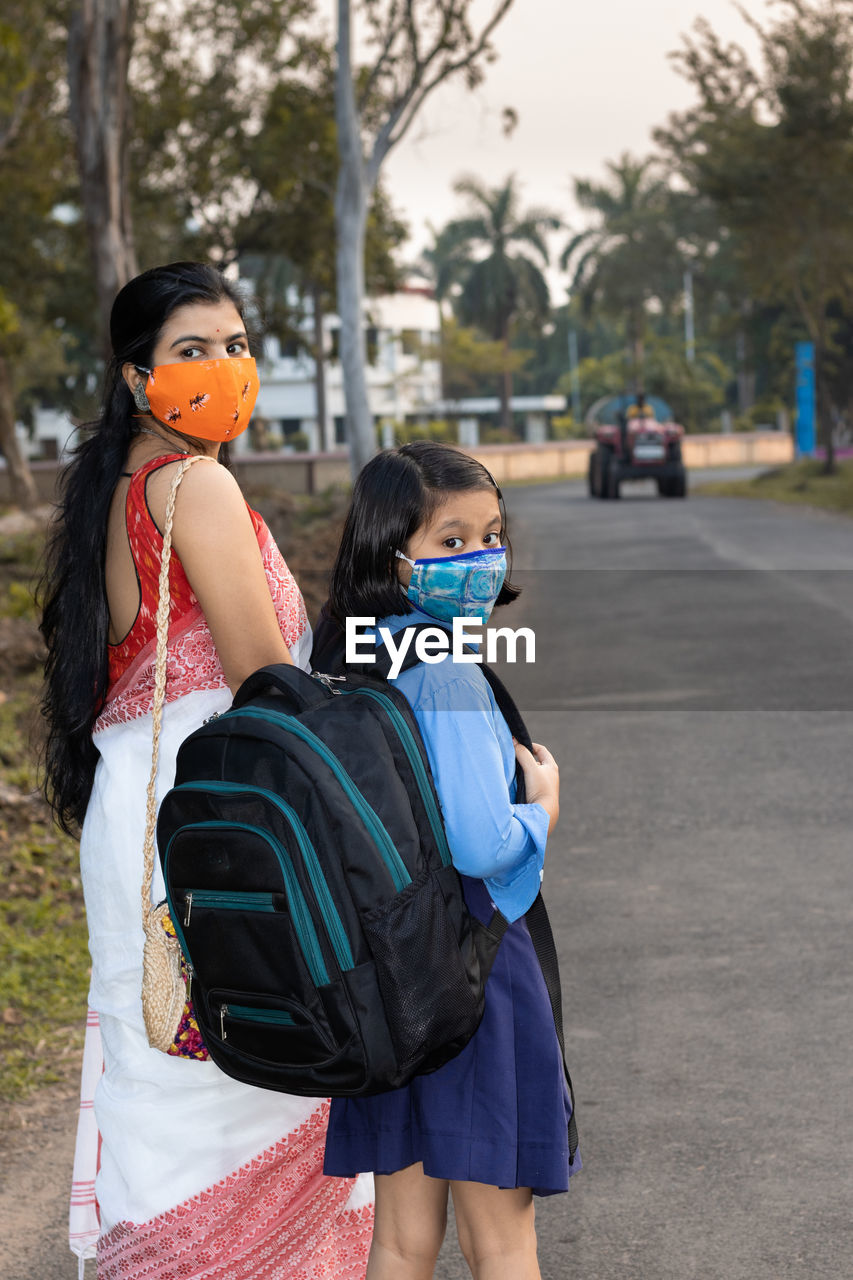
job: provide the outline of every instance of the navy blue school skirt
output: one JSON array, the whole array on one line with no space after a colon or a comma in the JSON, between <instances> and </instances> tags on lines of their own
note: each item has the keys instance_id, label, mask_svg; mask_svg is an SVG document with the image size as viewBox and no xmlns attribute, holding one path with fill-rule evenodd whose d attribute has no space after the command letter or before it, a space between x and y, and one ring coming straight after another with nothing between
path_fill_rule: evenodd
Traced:
<instances>
[{"instance_id":1,"label":"navy blue school skirt","mask_svg":"<svg viewBox=\"0 0 853 1280\"><path fill-rule=\"evenodd\" d=\"M462 1053L434 1073L417 1077L405 1087L370 1097L332 1100L323 1171L328 1175L351 1176L363 1171L387 1175L422 1161L425 1173L435 1178L479 1182L504 1188L528 1187L541 1196L567 1191L569 1176L582 1167L577 1152L570 1171L567 1132L571 1106L547 990L524 919L508 927L486 986L485 1012L479 1028ZM467 907L486 923L493 911L483 881L462 877Z\"/></svg>"}]
</instances>

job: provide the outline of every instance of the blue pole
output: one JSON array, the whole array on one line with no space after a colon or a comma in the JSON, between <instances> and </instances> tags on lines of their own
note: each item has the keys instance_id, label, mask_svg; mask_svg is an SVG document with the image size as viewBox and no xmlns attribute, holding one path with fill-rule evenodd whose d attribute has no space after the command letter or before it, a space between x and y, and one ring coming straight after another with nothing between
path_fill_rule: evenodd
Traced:
<instances>
[{"instance_id":1,"label":"blue pole","mask_svg":"<svg viewBox=\"0 0 853 1280\"><path fill-rule=\"evenodd\" d=\"M816 444L816 412L814 342L798 342L795 346L796 390L796 414L795 449L797 457L808 457L814 455Z\"/></svg>"}]
</instances>

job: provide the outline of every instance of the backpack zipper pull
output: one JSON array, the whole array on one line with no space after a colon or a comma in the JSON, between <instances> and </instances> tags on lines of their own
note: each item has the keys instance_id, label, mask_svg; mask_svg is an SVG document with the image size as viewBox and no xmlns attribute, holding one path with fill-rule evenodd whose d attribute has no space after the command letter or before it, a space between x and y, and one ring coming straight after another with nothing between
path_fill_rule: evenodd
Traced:
<instances>
[{"instance_id":1,"label":"backpack zipper pull","mask_svg":"<svg viewBox=\"0 0 853 1280\"><path fill-rule=\"evenodd\" d=\"M341 682L345 681L347 677L345 675L335 676L328 674L316 672L312 672L312 677L325 686L332 694L339 695L341 691L333 687L333 682Z\"/></svg>"},{"instance_id":2,"label":"backpack zipper pull","mask_svg":"<svg viewBox=\"0 0 853 1280\"><path fill-rule=\"evenodd\" d=\"M189 927L190 922L193 898L193 891L189 891L186 895L185 902L185 908L184 927Z\"/></svg>"},{"instance_id":3,"label":"backpack zipper pull","mask_svg":"<svg viewBox=\"0 0 853 1280\"><path fill-rule=\"evenodd\" d=\"M229 1012L227 1004L221 1004L220 1009L221 1038L224 1042L227 1038L227 1034L225 1028L225 1017Z\"/></svg>"}]
</instances>

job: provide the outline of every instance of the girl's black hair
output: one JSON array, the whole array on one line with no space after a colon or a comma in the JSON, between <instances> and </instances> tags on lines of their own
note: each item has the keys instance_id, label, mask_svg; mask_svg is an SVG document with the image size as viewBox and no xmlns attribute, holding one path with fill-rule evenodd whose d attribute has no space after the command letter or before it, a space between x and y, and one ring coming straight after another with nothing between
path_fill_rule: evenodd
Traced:
<instances>
[{"instance_id":1,"label":"girl's black hair","mask_svg":"<svg viewBox=\"0 0 853 1280\"><path fill-rule=\"evenodd\" d=\"M242 317L244 302L232 285L210 264L179 262L149 270L132 279L117 295L109 318L112 355L106 370L101 413L95 422L87 424L62 478L60 499L49 537L41 589L43 604L41 629L47 648L42 709L47 724L43 787L58 822L70 834L82 821L91 791L98 754L92 740L92 730L108 686L108 610L105 585L106 528L111 502L132 441L139 431L134 400L121 372L126 363L150 367L157 340L167 318L181 305L231 300Z\"/></svg>"},{"instance_id":2,"label":"girl's black hair","mask_svg":"<svg viewBox=\"0 0 853 1280\"><path fill-rule=\"evenodd\" d=\"M497 494L502 520L501 534L511 570L511 551L506 528L506 515L501 491L487 469L473 457L452 446L430 441L417 441L393 450L384 451L370 460L357 477L331 579L328 612L342 628L348 616L378 617L411 612L412 607L400 585L396 550L404 550L415 532L427 522L446 495L451 491L492 490ZM520 592L509 580L509 572L495 604L509 604Z\"/></svg>"}]
</instances>

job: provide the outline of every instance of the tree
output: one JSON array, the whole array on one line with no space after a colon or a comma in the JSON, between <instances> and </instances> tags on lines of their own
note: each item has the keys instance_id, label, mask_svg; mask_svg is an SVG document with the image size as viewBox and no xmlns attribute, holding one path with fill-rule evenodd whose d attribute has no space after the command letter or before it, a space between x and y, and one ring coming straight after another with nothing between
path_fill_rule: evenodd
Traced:
<instances>
[{"instance_id":1,"label":"tree","mask_svg":"<svg viewBox=\"0 0 853 1280\"><path fill-rule=\"evenodd\" d=\"M572 268L570 292L581 296L588 311L597 305L609 316L625 320L634 390L643 389L645 339L649 303L654 299L664 306L680 293L681 264L670 219L670 190L652 158L637 160L625 152L618 161L607 163L608 179L603 184L579 179L575 181L575 199L580 207L594 215L594 224L572 236L563 253L560 264L563 269Z\"/></svg>"},{"instance_id":2,"label":"tree","mask_svg":"<svg viewBox=\"0 0 853 1280\"><path fill-rule=\"evenodd\" d=\"M80 195L89 237L103 341L107 348L109 315L115 294L137 271L131 220L127 162L129 97L128 78L136 0L82 0L71 16L68 31L68 76L70 111L75 134L80 176Z\"/></svg>"},{"instance_id":3,"label":"tree","mask_svg":"<svg viewBox=\"0 0 853 1280\"><path fill-rule=\"evenodd\" d=\"M36 493L30 470L17 438L16 425L21 405L33 385L46 383L61 367L61 336L52 321L51 295L58 270L67 259L68 240L51 213L65 191L70 172L66 160L68 139L62 136L62 111L56 82L64 54L60 5L49 0L32 3L9 0L0 21L0 183L4 193L0 208L0 403L0 447L7 462L14 501L27 508L36 504Z\"/></svg>"},{"instance_id":4,"label":"tree","mask_svg":"<svg viewBox=\"0 0 853 1280\"><path fill-rule=\"evenodd\" d=\"M494 57L489 37L512 5L512 0L490 0L490 15L477 32L472 25L474 0L362 0L373 63L360 73L352 61L354 0L337 0L336 106L340 163L336 193L338 307L341 320L341 356L344 375L352 469L355 475L375 451L375 441L366 388L363 311L365 237L369 199L388 153L404 138L425 100L438 86L456 74L463 74L469 87L482 80L484 63Z\"/></svg>"},{"instance_id":5,"label":"tree","mask_svg":"<svg viewBox=\"0 0 853 1280\"><path fill-rule=\"evenodd\" d=\"M441 364L444 395L451 400L486 393L485 388L499 377L503 379L508 367L511 374L521 371L530 356L530 351L513 349L508 353L503 342L484 340L475 329L462 327L453 318L444 322L441 330L438 353ZM425 358L435 358L435 348L424 348L422 353Z\"/></svg>"},{"instance_id":6,"label":"tree","mask_svg":"<svg viewBox=\"0 0 853 1280\"><path fill-rule=\"evenodd\" d=\"M282 82L304 73L312 85L316 82L315 64L323 57L323 47L306 33L305 22L313 12L312 0L175 0L146 7L136 25L131 70L133 128L129 156L134 220L147 229L138 251L144 266L186 254L207 257L226 265L239 257L238 232L262 195L249 165L272 97ZM290 157L278 155L279 168L286 170Z\"/></svg>"},{"instance_id":7,"label":"tree","mask_svg":"<svg viewBox=\"0 0 853 1280\"><path fill-rule=\"evenodd\" d=\"M336 274L334 193L338 165L332 60L330 52L318 49L313 67L283 78L272 90L260 130L247 141L244 157L247 171L258 190L250 213L235 229L235 244L241 263L259 255L258 264L281 256L288 265L286 280L308 304L312 318L313 340L308 346L315 366L317 420L326 443L326 425L324 314L336 305ZM408 234L406 225L395 215L386 192L378 183L371 197L366 230L365 261L366 283L371 292L392 292L399 284L399 274L393 253ZM277 273L264 272L258 286L268 327L305 346L303 326L293 324L293 310L284 300Z\"/></svg>"},{"instance_id":8,"label":"tree","mask_svg":"<svg viewBox=\"0 0 853 1280\"><path fill-rule=\"evenodd\" d=\"M448 322L445 317L445 303L449 303L471 265L467 244L460 241L449 225L437 231L431 224L427 224L433 240L423 251L418 267L426 279L431 282L439 313L440 355L442 398L452 397L458 393L451 389L450 370L461 371L453 349L457 335L462 343L474 344L476 336L458 328L453 321ZM493 371L496 375L504 370L502 362ZM481 373L480 360L475 360L476 371Z\"/></svg>"},{"instance_id":9,"label":"tree","mask_svg":"<svg viewBox=\"0 0 853 1280\"><path fill-rule=\"evenodd\" d=\"M806 336L815 344L818 415L829 470L833 467L832 400L827 368L839 315L849 313L853 280L853 234L848 213L853 200L853 40L851 0L782 0L786 17L766 28L742 13L759 37L763 66L756 71L738 45L724 46L707 23L698 23L696 38L688 39L677 58L680 69L697 90L699 103L689 111L673 117L657 137L668 149L691 188L714 202L720 219L733 235L741 268L757 299L795 308Z\"/></svg>"},{"instance_id":10,"label":"tree","mask_svg":"<svg viewBox=\"0 0 853 1280\"><path fill-rule=\"evenodd\" d=\"M560 227L560 220L547 210L537 208L521 211L518 185L514 176L510 176L501 188L489 188L470 175L455 182L454 192L469 199L469 216L451 221L443 232L448 249L453 247L468 254L469 264L461 273L461 288L455 303L457 313L463 324L475 325L502 345L504 356L502 376L499 383L502 427L510 429L512 425L511 400L513 363L510 351L510 340L513 323L522 318L541 326L549 314L549 293L545 278L535 258L545 267L548 262L547 232ZM533 255L518 251L517 246L533 251Z\"/></svg>"}]
</instances>

